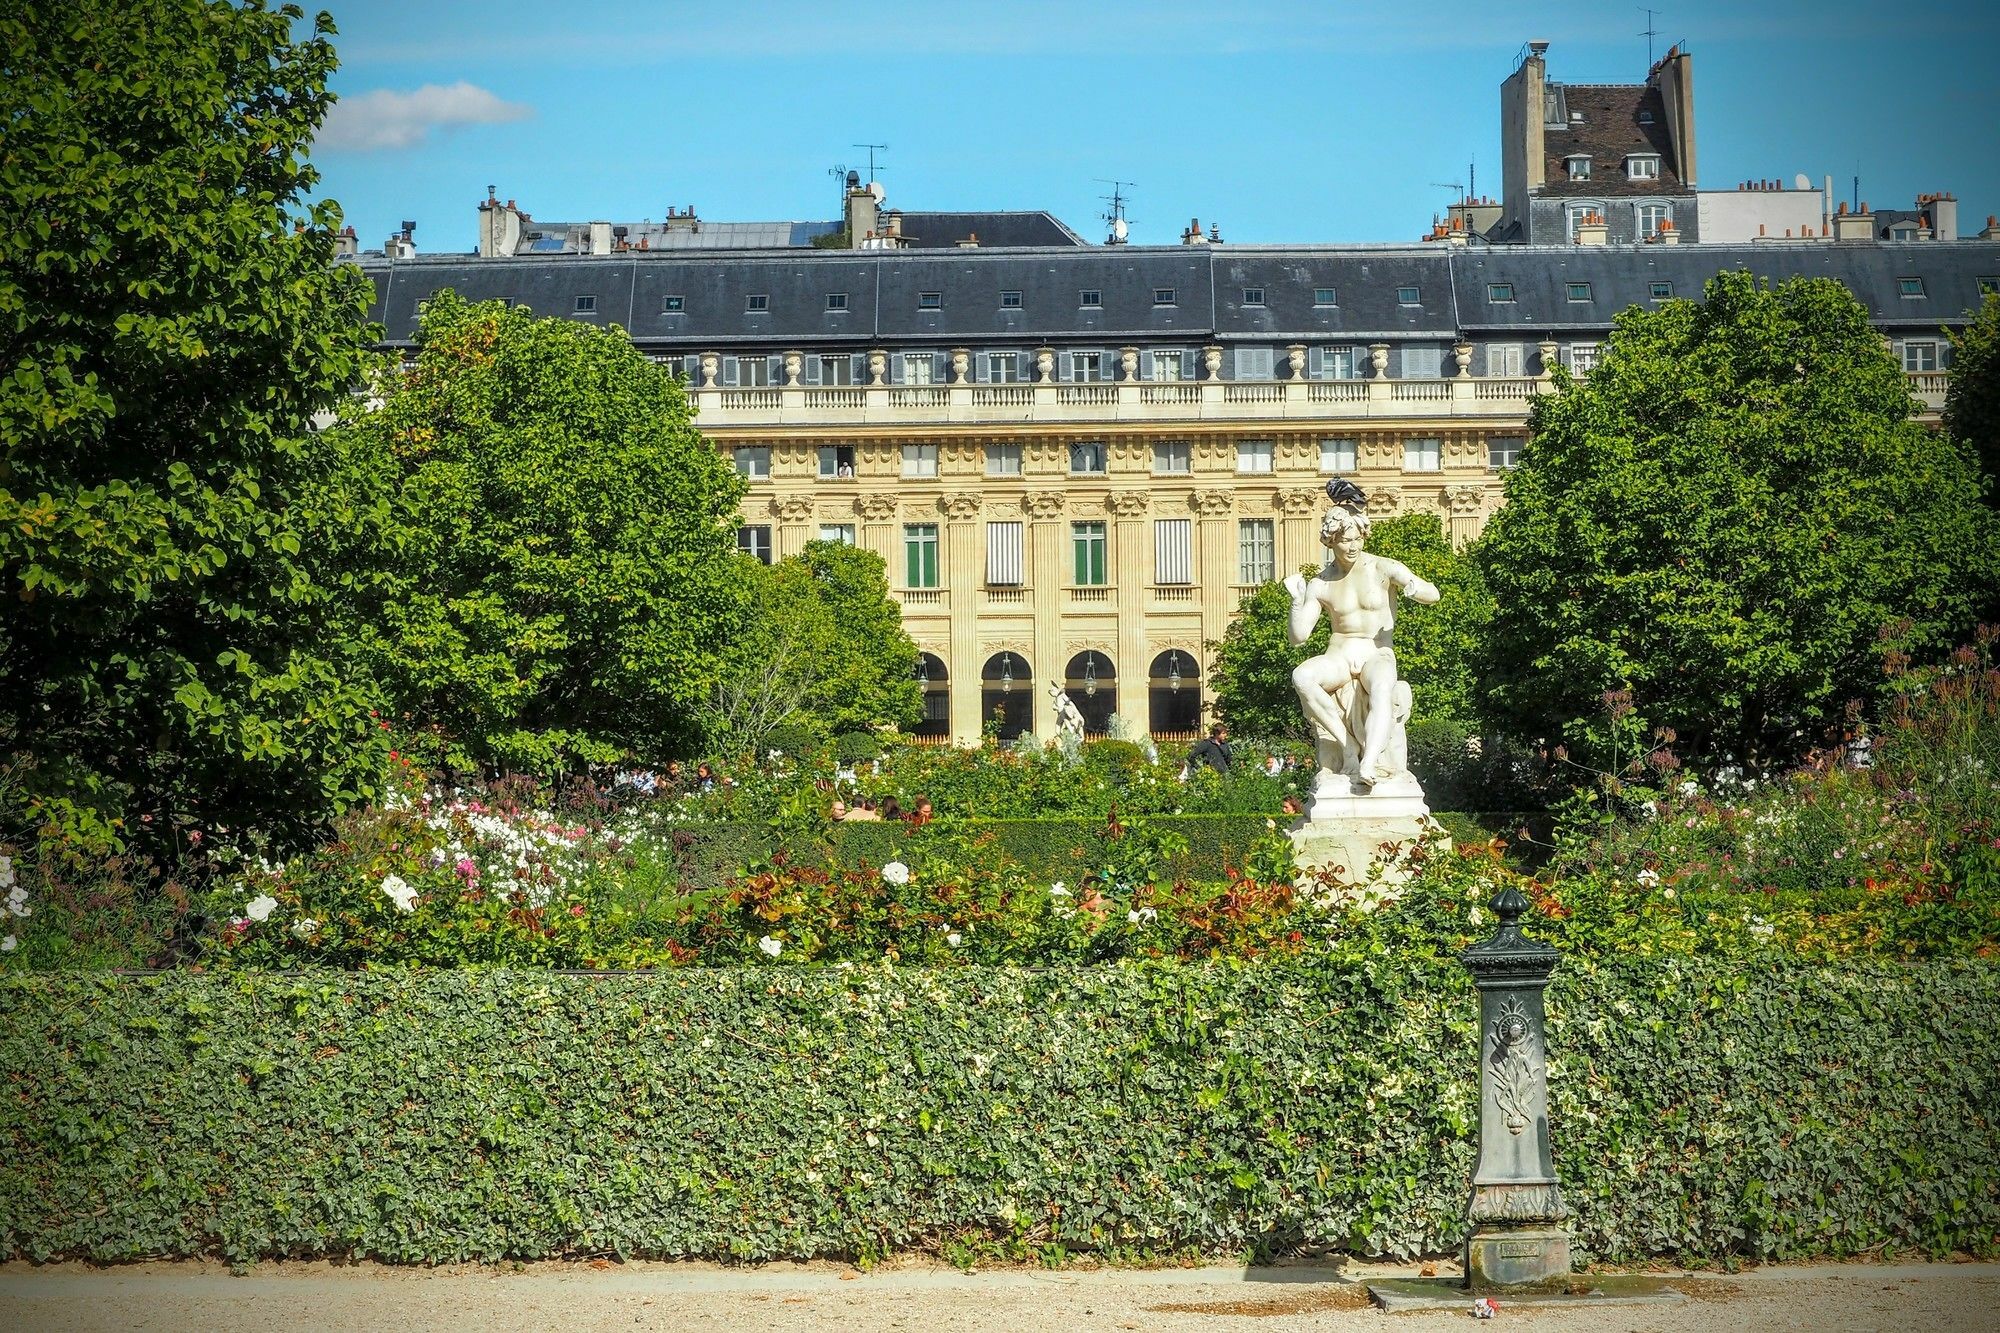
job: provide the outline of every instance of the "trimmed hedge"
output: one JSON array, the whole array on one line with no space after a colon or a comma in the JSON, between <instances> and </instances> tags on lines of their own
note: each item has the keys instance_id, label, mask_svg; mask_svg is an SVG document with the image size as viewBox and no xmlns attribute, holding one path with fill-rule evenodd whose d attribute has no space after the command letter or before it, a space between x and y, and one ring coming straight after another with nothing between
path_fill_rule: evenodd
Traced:
<instances>
[{"instance_id":1,"label":"trimmed hedge","mask_svg":"<svg viewBox=\"0 0 2000 1333\"><path fill-rule=\"evenodd\" d=\"M1177 834L1188 841L1188 852L1167 862L1164 873L1179 880L1217 882L1224 879L1229 868L1242 868L1251 844L1266 832L1266 819L1276 819L1281 827L1291 822L1287 815L1204 814L1139 817L1149 827ZM1032 873L1052 879L1068 879L1081 872L1084 850L1103 825L1102 819L1066 819L953 821L952 827L977 833L991 831L998 850ZM748 861L768 859L781 847L781 834L771 825L737 821L673 825L673 836L681 851L687 884L713 887ZM904 823L844 822L829 829L836 862L847 867L877 866L902 856L911 830ZM1457 841L1483 841L1497 834L1513 840L1515 828L1528 819L1546 820L1541 815L1439 813L1437 818Z\"/></svg>"},{"instance_id":2,"label":"trimmed hedge","mask_svg":"<svg viewBox=\"0 0 2000 1333\"><path fill-rule=\"evenodd\" d=\"M588 1254L738 1258L858 1256L967 1243L1077 1251L1279 1251L1313 1240L1373 1256L1445 1251L1457 1242L1475 1131L1475 1004L1457 967L1325 957L1281 964L1064 969L746 969L615 976L506 972L6 976L0 987L0 1257L354 1255L417 1262ZM1553 1132L1582 1257L1841 1255L1876 1247L1993 1252L2000 1216L2000 967L1976 962L1813 967L1669 959L1569 965L1551 989Z\"/></svg>"}]
</instances>

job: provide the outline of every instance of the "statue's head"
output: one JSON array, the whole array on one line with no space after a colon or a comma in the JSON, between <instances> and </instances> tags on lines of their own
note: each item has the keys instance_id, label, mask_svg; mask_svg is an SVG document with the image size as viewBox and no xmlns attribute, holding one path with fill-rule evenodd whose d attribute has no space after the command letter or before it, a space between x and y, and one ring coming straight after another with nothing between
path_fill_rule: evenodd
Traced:
<instances>
[{"instance_id":1,"label":"statue's head","mask_svg":"<svg viewBox=\"0 0 2000 1333\"><path fill-rule=\"evenodd\" d=\"M1337 550L1344 542L1364 543L1370 529L1370 520L1365 510L1355 509L1342 505L1334 505L1323 516L1320 532L1321 545Z\"/></svg>"}]
</instances>

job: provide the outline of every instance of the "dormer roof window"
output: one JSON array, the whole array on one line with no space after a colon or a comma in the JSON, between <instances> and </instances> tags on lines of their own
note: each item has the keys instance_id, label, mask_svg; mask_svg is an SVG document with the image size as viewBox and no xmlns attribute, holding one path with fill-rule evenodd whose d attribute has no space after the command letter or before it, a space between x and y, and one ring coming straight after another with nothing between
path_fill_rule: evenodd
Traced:
<instances>
[{"instance_id":1,"label":"dormer roof window","mask_svg":"<svg viewBox=\"0 0 2000 1333\"><path fill-rule=\"evenodd\" d=\"M1652 180L1659 178L1661 160L1659 154L1631 154L1626 157L1625 162L1628 180Z\"/></svg>"},{"instance_id":2,"label":"dormer roof window","mask_svg":"<svg viewBox=\"0 0 2000 1333\"><path fill-rule=\"evenodd\" d=\"M1654 117L1651 109L1640 109L1637 114L1637 123L1641 125L1650 125L1654 123Z\"/></svg>"},{"instance_id":3,"label":"dormer roof window","mask_svg":"<svg viewBox=\"0 0 2000 1333\"><path fill-rule=\"evenodd\" d=\"M1566 157L1565 161L1569 179L1578 181L1591 179L1591 157L1586 154L1573 154Z\"/></svg>"}]
</instances>

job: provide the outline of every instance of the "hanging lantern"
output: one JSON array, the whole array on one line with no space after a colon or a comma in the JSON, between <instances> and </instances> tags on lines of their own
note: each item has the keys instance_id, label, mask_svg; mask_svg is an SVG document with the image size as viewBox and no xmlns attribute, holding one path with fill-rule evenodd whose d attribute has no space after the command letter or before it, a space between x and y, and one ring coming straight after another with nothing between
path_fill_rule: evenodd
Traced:
<instances>
[{"instance_id":1,"label":"hanging lantern","mask_svg":"<svg viewBox=\"0 0 2000 1333\"><path fill-rule=\"evenodd\" d=\"M920 653L916 667L916 679L920 686L927 687L930 679L928 669L928 656Z\"/></svg>"},{"instance_id":2,"label":"hanging lantern","mask_svg":"<svg viewBox=\"0 0 2000 1333\"><path fill-rule=\"evenodd\" d=\"M1168 677L1168 683L1171 690L1177 692L1183 688L1183 679L1180 665L1181 655L1176 651L1169 658L1170 667Z\"/></svg>"},{"instance_id":3,"label":"hanging lantern","mask_svg":"<svg viewBox=\"0 0 2000 1333\"><path fill-rule=\"evenodd\" d=\"M1013 690L1014 680L1012 665L1013 657L1012 653L1002 654L1002 664L999 680L1002 691L1009 691Z\"/></svg>"},{"instance_id":4,"label":"hanging lantern","mask_svg":"<svg viewBox=\"0 0 2000 1333\"><path fill-rule=\"evenodd\" d=\"M1095 664L1096 654L1086 654L1083 681L1083 690L1086 696L1094 698L1098 691L1097 678Z\"/></svg>"}]
</instances>

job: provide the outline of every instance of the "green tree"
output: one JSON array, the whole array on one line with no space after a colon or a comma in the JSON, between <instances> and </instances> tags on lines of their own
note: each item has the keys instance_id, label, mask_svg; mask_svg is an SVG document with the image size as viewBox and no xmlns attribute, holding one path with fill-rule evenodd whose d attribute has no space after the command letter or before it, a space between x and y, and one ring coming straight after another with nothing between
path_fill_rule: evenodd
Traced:
<instances>
[{"instance_id":1,"label":"green tree","mask_svg":"<svg viewBox=\"0 0 2000 1333\"><path fill-rule=\"evenodd\" d=\"M743 578L753 590L757 613L728 651L713 700L717 744L734 751L759 751L776 728L796 728L816 738L871 730L881 724L912 725L921 717L922 695L914 676L917 648L902 628L899 609L889 595L884 563L878 554L841 543L814 541L797 555L767 568L743 556Z\"/></svg>"},{"instance_id":2,"label":"green tree","mask_svg":"<svg viewBox=\"0 0 2000 1333\"><path fill-rule=\"evenodd\" d=\"M325 816L370 794L384 766L364 687L325 639L325 603L301 564L299 499L327 458L308 441L310 420L354 385L369 353L368 283L334 258L335 206L301 204L317 177L301 156L331 102L332 23L322 14L308 34L294 33L301 11L184 0L9 7L0 29L0 523L0 730L5 748L0 815L11 834L69 832L91 845L177 846L184 830L258 830L297 843Z\"/></svg>"},{"instance_id":3,"label":"green tree","mask_svg":"<svg viewBox=\"0 0 2000 1333\"><path fill-rule=\"evenodd\" d=\"M1970 451L1986 482L1986 499L1990 505L2000 505L2000 294L1988 294L1963 331L1949 333L1954 351L1943 414L1946 431Z\"/></svg>"},{"instance_id":4,"label":"green tree","mask_svg":"<svg viewBox=\"0 0 2000 1333\"><path fill-rule=\"evenodd\" d=\"M1399 674L1413 685L1413 721L1467 723L1476 715L1471 663L1475 644L1492 609L1477 563L1450 546L1437 516L1412 514L1374 522L1366 545L1369 552L1400 561L1441 590L1440 602L1427 606L1405 599L1398 602L1394 640ZM1311 738L1290 680L1292 671L1308 657L1325 651L1329 629L1323 618L1305 644L1294 647L1288 637L1290 599L1281 583L1266 584L1248 599L1215 648L1211 685L1219 715L1241 736Z\"/></svg>"},{"instance_id":5,"label":"green tree","mask_svg":"<svg viewBox=\"0 0 2000 1333\"><path fill-rule=\"evenodd\" d=\"M615 329L599 330L490 303L472 306L447 291L431 299L421 320L417 361L378 380L376 405L329 432L350 461L340 474L348 485L320 506L335 522L324 535L329 575L348 593L352 634L408 725L436 736L443 762L555 775L626 753L653 760L696 751L721 652L742 626L749 608L733 536L742 484L719 453L693 429L684 390Z\"/></svg>"},{"instance_id":6,"label":"green tree","mask_svg":"<svg viewBox=\"0 0 2000 1333\"><path fill-rule=\"evenodd\" d=\"M1977 475L1961 448L1912 419L1909 388L1854 297L1833 280L1793 280L1774 289L1741 272L1711 279L1703 299L1619 314L1601 362L1584 381L1557 372L1558 393L1535 401L1529 443L1477 552L1497 607L1483 642L1481 681L1495 722L1523 734L1590 740L1605 692L1629 686L1640 721L1674 729L1685 753L1778 761L1827 738L1848 702L1871 692L1879 648L1935 654L1968 630L1980 594L2000 573L1992 514L1979 503Z\"/></svg>"}]
</instances>

